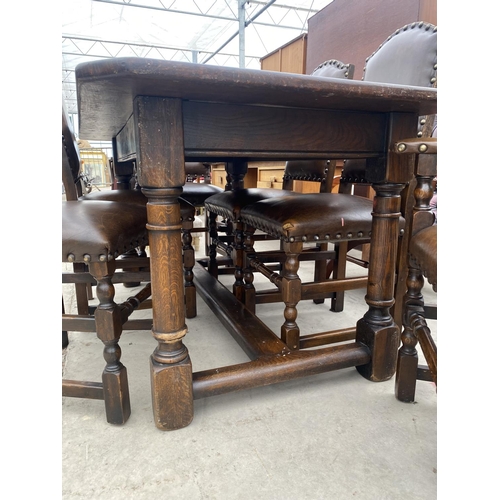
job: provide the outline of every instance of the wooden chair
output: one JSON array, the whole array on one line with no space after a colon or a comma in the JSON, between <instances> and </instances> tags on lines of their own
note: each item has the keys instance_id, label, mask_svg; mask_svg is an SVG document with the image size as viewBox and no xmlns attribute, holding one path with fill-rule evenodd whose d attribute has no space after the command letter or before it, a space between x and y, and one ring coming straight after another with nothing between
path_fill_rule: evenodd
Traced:
<instances>
[{"instance_id":1,"label":"wooden chair","mask_svg":"<svg viewBox=\"0 0 500 500\"><path fill-rule=\"evenodd\" d=\"M409 229L411 233L408 249L408 259L407 290L404 297L402 345L399 350L396 373L396 398L404 402L413 402L415 398L416 380L432 381L437 385L437 349L426 320L426 309L421 292L425 277L437 293L437 225L429 203L434 193L433 180L437 173L437 139L401 141L396 147L401 154L417 154L416 182L414 192L414 204L412 215L409 219ZM419 342L428 366L418 364L418 355L416 347Z\"/></svg>"},{"instance_id":2,"label":"wooden chair","mask_svg":"<svg viewBox=\"0 0 500 500\"><path fill-rule=\"evenodd\" d=\"M435 87L437 83L437 28L431 24L421 22L407 25L397 30L385 40L371 56L367 58L363 73L362 80L370 82L391 83L424 87ZM366 159L350 159L345 161L339 185L339 193L347 193L370 197L370 187L365 175L366 167ZM336 250L337 261L331 261L328 265L327 274L334 272L334 276L345 277L345 268L348 261L367 268L368 262L366 250L359 259L347 253L360 244L368 244L369 240L364 241L348 244L344 243L336 245ZM417 137L430 137L435 117L420 117L418 125ZM343 291L337 295L337 307L342 311L343 299ZM406 198L405 192L402 199Z\"/></svg>"},{"instance_id":3,"label":"wooden chair","mask_svg":"<svg viewBox=\"0 0 500 500\"><path fill-rule=\"evenodd\" d=\"M183 256L184 274L186 317L193 318L197 316L196 290L193 278L193 269L195 262L195 251L192 245L192 233L194 229L195 207L184 198L180 198L181 230L183 245ZM94 191L78 198L80 201L89 202L113 201L128 204L138 205L146 214L147 197L140 191L140 187L131 180L131 176L122 175L118 184L119 189L104 191ZM117 262L121 265L124 271L128 271L128 278L134 273L149 269L149 262L145 249L138 246L122 254ZM128 280L124 282L125 286L139 286L140 282Z\"/></svg>"},{"instance_id":4,"label":"wooden chair","mask_svg":"<svg viewBox=\"0 0 500 500\"><path fill-rule=\"evenodd\" d=\"M101 382L62 380L62 396L104 400L108 423L121 424L126 422L130 414L130 402L126 367L120 362L121 352L119 341L123 330L128 329L151 331L152 323L150 319L130 319L131 314L146 304L151 294L149 260L138 256L135 260L128 257L137 248L146 247L148 243L146 197L138 190L124 190L102 191L82 197L80 183L76 183L80 166L78 150L68 117L63 106L62 121L62 177L66 195L62 208L62 263L72 263L74 272L63 272L63 283L74 284L76 290L77 314L66 314L63 300L62 313L63 347L68 345L68 331L95 332L104 345L104 358L106 362ZM183 252L186 286L186 317L196 316L195 290L192 278L192 268L194 264L194 252L190 245L189 234L194 216L194 207L183 199L180 204L183 238ZM114 300L116 283L145 282L144 286L133 296L118 304ZM86 287L90 284L96 284L99 303L95 310L88 305Z\"/></svg>"},{"instance_id":5,"label":"wooden chair","mask_svg":"<svg viewBox=\"0 0 500 500\"><path fill-rule=\"evenodd\" d=\"M63 181L66 191L67 201L62 201L62 262L69 262L80 266L79 272L72 273L76 283L82 283L79 279L89 274L97 284L98 305L94 315L65 315L63 302L63 331L81 330L87 331L91 322L91 328L103 343L105 365L101 382L62 380L62 396L104 400L107 420L110 424L122 424L126 422L131 413L127 371L120 360L121 354L119 343L124 324L130 315L151 293L149 283L137 294L121 304L115 304L113 279L117 265L116 260L118 256L140 245L145 245L149 242L146 227L147 217L144 209L141 205L114 201L83 202L78 199L78 190L74 182L74 170L79 163L78 150L69 126L69 122L63 106L63 130L62 151Z\"/></svg>"},{"instance_id":6,"label":"wooden chair","mask_svg":"<svg viewBox=\"0 0 500 500\"><path fill-rule=\"evenodd\" d=\"M332 189L335 167L327 160L304 161L296 160L286 162L283 180L283 190L270 188L250 188L232 189L208 198L205 202L205 206L209 214L210 234L211 240L209 253L210 257L209 270L215 277L219 271L218 264L214 261L218 250L227 255L235 267L231 269L235 276L233 291L239 300L244 301L244 267L245 231L240 215L243 208L259 201L287 196L300 196L293 189L294 181L306 181L320 183L319 192L324 193L330 193ZM327 258L333 258L333 252L327 253L326 244L315 244L314 242L305 249L304 259L316 260L315 273L316 279L325 278ZM257 254L260 262L271 263L280 263L279 267L272 266L273 271L281 268L286 256L281 248L276 250L260 251ZM256 303L281 302L281 296L268 291L263 291L256 295ZM221 236L220 226L216 223L217 216L232 223L230 232ZM264 233L264 240L280 240L269 233ZM253 243L259 239L253 232L252 234ZM319 298L315 301L320 301L325 299Z\"/></svg>"}]
</instances>

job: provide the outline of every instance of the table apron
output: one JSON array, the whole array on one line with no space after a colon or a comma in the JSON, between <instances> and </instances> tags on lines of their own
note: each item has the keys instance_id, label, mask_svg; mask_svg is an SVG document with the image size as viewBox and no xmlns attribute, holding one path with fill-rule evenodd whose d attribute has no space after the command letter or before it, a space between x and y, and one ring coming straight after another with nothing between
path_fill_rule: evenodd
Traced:
<instances>
[{"instance_id":1,"label":"table apron","mask_svg":"<svg viewBox=\"0 0 500 500\"><path fill-rule=\"evenodd\" d=\"M209 158L213 161L237 157L252 160L304 158L318 158L322 157L339 158L384 156L387 147L386 132L390 114L354 112L339 110L312 109L224 104L189 101L184 101L182 105L185 158ZM124 161L136 157L136 139L134 129L134 117L133 114L116 138L118 161Z\"/></svg>"}]
</instances>

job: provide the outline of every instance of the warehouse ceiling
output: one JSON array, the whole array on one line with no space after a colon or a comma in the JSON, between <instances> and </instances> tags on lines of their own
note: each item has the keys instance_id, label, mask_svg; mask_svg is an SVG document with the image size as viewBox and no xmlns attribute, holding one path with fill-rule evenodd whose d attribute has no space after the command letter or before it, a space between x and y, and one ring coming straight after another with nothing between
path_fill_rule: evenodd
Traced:
<instances>
[{"instance_id":1,"label":"warehouse ceiling","mask_svg":"<svg viewBox=\"0 0 500 500\"><path fill-rule=\"evenodd\" d=\"M70 114L77 114L75 75L75 67L82 62L112 57L142 57L216 65L260 69L260 58L307 31L309 18L333 0L279 0L257 1L227 0L66 0L60 4L62 8L62 90L67 109ZM240 23L245 21L244 44L240 45Z\"/></svg>"}]
</instances>

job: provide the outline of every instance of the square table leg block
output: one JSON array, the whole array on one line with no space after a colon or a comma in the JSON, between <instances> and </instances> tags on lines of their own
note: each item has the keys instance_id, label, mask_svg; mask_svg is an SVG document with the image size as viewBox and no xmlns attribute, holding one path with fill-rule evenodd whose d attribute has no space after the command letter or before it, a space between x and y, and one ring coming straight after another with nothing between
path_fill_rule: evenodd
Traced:
<instances>
[{"instance_id":1,"label":"square table leg block","mask_svg":"<svg viewBox=\"0 0 500 500\"><path fill-rule=\"evenodd\" d=\"M366 345L371 350L371 360L368 364L356 367L359 373L364 377L372 381L377 382L389 380L395 373L396 369L397 351L400 340L399 328L395 325L377 327L368 323L364 318L358 321L357 326L356 341Z\"/></svg>"},{"instance_id":2,"label":"square table leg block","mask_svg":"<svg viewBox=\"0 0 500 500\"><path fill-rule=\"evenodd\" d=\"M192 378L192 364L188 355L185 359L178 363L172 364L161 364L151 359L150 364L153 410L155 424L158 429L165 430L175 430L185 427L191 423L194 413Z\"/></svg>"}]
</instances>

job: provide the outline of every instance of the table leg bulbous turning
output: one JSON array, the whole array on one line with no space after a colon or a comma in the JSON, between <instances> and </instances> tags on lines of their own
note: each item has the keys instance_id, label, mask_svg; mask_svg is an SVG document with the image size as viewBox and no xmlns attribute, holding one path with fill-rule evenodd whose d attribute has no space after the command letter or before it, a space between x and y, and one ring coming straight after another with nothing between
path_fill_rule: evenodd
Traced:
<instances>
[{"instance_id":1,"label":"table leg bulbous turning","mask_svg":"<svg viewBox=\"0 0 500 500\"><path fill-rule=\"evenodd\" d=\"M180 209L178 199L181 190L177 188L169 189L142 189L148 197L148 222L151 269L161 269L161 273L152 273L151 278L153 306L153 326L152 333L158 344L150 360L153 412L156 426L163 430L175 430L189 425L193 416L192 367L188 351L182 340L187 332L184 307L184 288L180 215Z\"/></svg>"},{"instance_id":2,"label":"table leg bulbous turning","mask_svg":"<svg viewBox=\"0 0 500 500\"><path fill-rule=\"evenodd\" d=\"M370 251L367 293L365 299L369 307L363 318L358 321L357 326L356 340L365 344L370 348L372 355L370 363L357 367L358 372L366 378L372 381L384 381L389 379L394 375L396 368L397 351L400 339L399 330L390 313L390 309L394 303L394 291L400 212L400 194L404 186L403 184L381 184L373 186L376 193L374 200L373 218Z\"/></svg>"}]
</instances>

